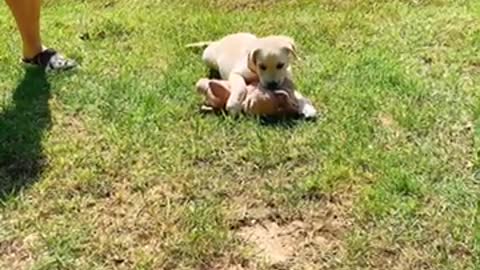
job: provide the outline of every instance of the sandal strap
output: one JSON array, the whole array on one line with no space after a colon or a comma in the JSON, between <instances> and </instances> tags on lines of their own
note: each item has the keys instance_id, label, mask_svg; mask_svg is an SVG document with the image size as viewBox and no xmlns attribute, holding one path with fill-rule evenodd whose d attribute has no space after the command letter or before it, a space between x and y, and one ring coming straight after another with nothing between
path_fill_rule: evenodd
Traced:
<instances>
[{"instance_id":1,"label":"sandal strap","mask_svg":"<svg viewBox=\"0 0 480 270\"><path fill-rule=\"evenodd\" d=\"M49 65L51 58L57 54L59 54L53 49L49 48L39 53L32 58L29 59L25 58L23 60L25 63L38 65L43 67L47 67Z\"/></svg>"}]
</instances>

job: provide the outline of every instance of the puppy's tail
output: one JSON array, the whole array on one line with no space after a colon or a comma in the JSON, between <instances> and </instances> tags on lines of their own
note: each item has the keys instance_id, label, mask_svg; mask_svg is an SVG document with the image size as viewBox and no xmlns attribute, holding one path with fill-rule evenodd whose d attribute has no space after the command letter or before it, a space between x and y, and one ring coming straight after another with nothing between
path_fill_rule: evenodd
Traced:
<instances>
[{"instance_id":1,"label":"puppy's tail","mask_svg":"<svg viewBox=\"0 0 480 270\"><path fill-rule=\"evenodd\" d=\"M213 43L213 41L202 41L204 42L199 42L187 44L186 47L187 48L205 48L209 46L209 45Z\"/></svg>"}]
</instances>

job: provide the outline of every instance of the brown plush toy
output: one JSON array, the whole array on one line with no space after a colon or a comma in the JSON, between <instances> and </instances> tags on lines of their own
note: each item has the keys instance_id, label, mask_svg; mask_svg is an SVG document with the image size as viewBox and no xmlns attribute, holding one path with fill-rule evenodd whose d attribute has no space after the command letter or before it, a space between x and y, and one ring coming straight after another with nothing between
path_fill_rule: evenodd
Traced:
<instances>
[{"instance_id":1,"label":"brown plush toy","mask_svg":"<svg viewBox=\"0 0 480 270\"><path fill-rule=\"evenodd\" d=\"M280 89L272 91L261 88L258 83L254 83L247 86L246 94L241 103L243 112L248 115L278 117L299 115L299 108L298 103L294 95L293 90L289 89L288 83L284 84ZM207 104L201 108L205 111L220 110L225 110L226 103L230 95L230 86L228 81L202 78L196 83L196 88L199 93L205 97L205 104Z\"/></svg>"}]
</instances>

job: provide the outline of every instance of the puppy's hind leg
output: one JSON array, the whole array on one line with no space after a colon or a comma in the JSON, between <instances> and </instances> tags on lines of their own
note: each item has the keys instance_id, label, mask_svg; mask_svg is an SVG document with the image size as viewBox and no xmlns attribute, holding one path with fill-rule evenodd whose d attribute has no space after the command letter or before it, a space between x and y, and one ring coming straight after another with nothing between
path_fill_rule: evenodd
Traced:
<instances>
[{"instance_id":1,"label":"puppy's hind leg","mask_svg":"<svg viewBox=\"0 0 480 270\"><path fill-rule=\"evenodd\" d=\"M205 49L202 55L202 60L208 68L208 78L211 79L221 79L221 77L218 66L217 61L217 48L216 50L217 45L216 43L212 43Z\"/></svg>"},{"instance_id":2,"label":"puppy's hind leg","mask_svg":"<svg viewBox=\"0 0 480 270\"><path fill-rule=\"evenodd\" d=\"M218 51L217 49L218 43L214 42L215 43L211 43L203 52L202 56L202 60L206 65L209 69L217 70L219 69L217 61L218 55L217 57Z\"/></svg>"}]
</instances>

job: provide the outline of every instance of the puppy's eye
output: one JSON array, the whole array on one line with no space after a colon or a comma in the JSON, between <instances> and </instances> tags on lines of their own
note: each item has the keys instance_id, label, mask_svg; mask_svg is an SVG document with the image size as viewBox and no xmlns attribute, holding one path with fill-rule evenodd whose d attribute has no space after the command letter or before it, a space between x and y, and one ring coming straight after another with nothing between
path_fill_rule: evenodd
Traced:
<instances>
[{"instance_id":1,"label":"puppy's eye","mask_svg":"<svg viewBox=\"0 0 480 270\"><path fill-rule=\"evenodd\" d=\"M267 68L264 64L261 64L259 65L260 69L265 71Z\"/></svg>"},{"instance_id":2,"label":"puppy's eye","mask_svg":"<svg viewBox=\"0 0 480 270\"><path fill-rule=\"evenodd\" d=\"M284 63L280 63L279 64L278 63L276 67L277 69L281 69L286 65Z\"/></svg>"}]
</instances>

